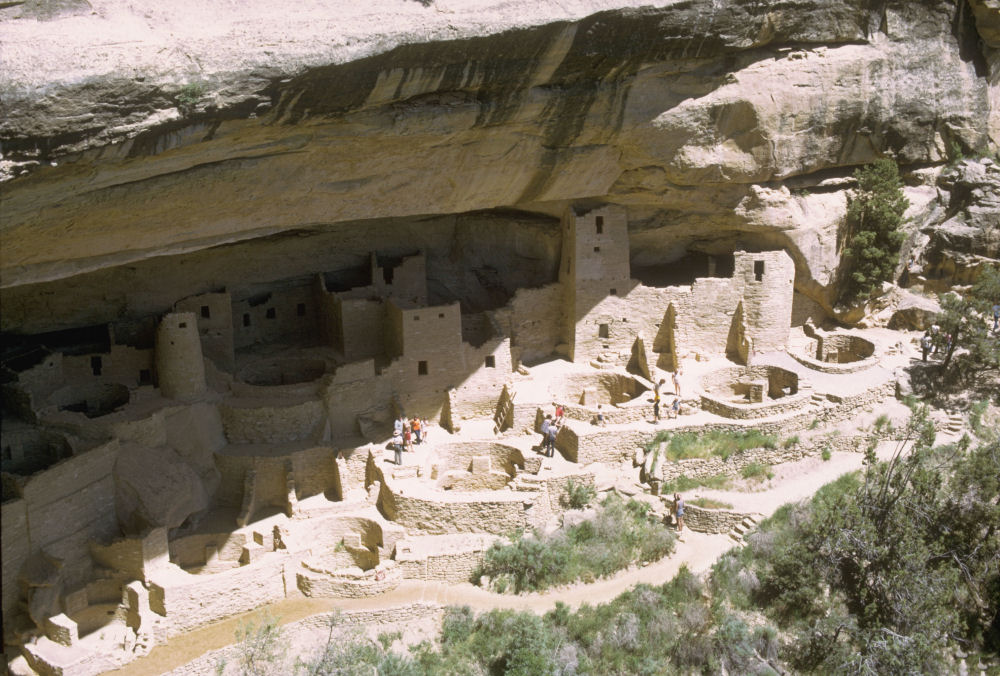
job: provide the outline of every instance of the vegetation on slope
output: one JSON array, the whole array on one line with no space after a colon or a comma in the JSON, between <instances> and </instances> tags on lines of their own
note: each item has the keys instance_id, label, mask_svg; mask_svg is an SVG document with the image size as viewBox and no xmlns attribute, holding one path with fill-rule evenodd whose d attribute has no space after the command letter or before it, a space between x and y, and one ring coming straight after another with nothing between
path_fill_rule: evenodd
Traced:
<instances>
[{"instance_id":1,"label":"vegetation on slope","mask_svg":"<svg viewBox=\"0 0 1000 676\"><path fill-rule=\"evenodd\" d=\"M554 586L579 581L590 582L638 563L655 561L671 553L675 545L675 536L649 514L649 505L633 500L625 501L612 492L603 500L591 519L546 535L537 531L530 535L518 531L510 544L496 542L485 554L483 562L473 577L488 576L493 590L520 592L541 590Z\"/></svg>"}]
</instances>

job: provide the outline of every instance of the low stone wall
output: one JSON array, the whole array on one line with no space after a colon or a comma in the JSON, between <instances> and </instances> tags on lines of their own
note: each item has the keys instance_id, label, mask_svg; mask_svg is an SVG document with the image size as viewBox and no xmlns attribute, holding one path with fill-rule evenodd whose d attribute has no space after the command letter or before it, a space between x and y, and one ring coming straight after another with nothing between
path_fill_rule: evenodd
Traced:
<instances>
[{"instance_id":1,"label":"low stone wall","mask_svg":"<svg viewBox=\"0 0 1000 676\"><path fill-rule=\"evenodd\" d=\"M779 399L756 403L741 404L726 402L707 394L701 394L701 409L723 417L737 419L757 419L793 413L807 406L811 396L811 390L801 389L798 393L785 396Z\"/></svg>"},{"instance_id":2,"label":"low stone wall","mask_svg":"<svg viewBox=\"0 0 1000 676\"><path fill-rule=\"evenodd\" d=\"M721 509L709 509L696 506L686 502L684 520L685 526L693 531L714 534L727 533L742 522L750 514Z\"/></svg>"},{"instance_id":3,"label":"low stone wall","mask_svg":"<svg viewBox=\"0 0 1000 676\"><path fill-rule=\"evenodd\" d=\"M314 570L304 567L296 573L296 586L306 597L343 598L366 598L384 593L396 588L403 579L403 573L397 566L387 565L382 569L385 576L380 579L375 569L364 571L358 568L339 570L330 572Z\"/></svg>"},{"instance_id":4,"label":"low stone wall","mask_svg":"<svg viewBox=\"0 0 1000 676\"><path fill-rule=\"evenodd\" d=\"M457 583L469 581L472 572L481 564L485 552L498 538L492 535L468 534L431 536L409 539L397 542L394 558L404 578Z\"/></svg>"},{"instance_id":5,"label":"low stone wall","mask_svg":"<svg viewBox=\"0 0 1000 676\"><path fill-rule=\"evenodd\" d=\"M501 535L528 525L527 513L538 494L497 491L467 494L426 493L420 496L405 495L383 488L379 500L380 509L387 518L406 528L430 534L463 533L490 533Z\"/></svg>"},{"instance_id":6,"label":"low stone wall","mask_svg":"<svg viewBox=\"0 0 1000 676\"><path fill-rule=\"evenodd\" d=\"M811 369L822 372L842 374L853 373L869 369L877 364L879 360L879 355L875 354L875 345L870 341L861 337L850 334L830 334L823 335L808 343L807 352L802 352L789 350L788 353L799 362ZM821 350L825 352L835 351L839 354L845 352L853 354L858 358L854 361L843 362L837 361L824 361L817 358L817 353Z\"/></svg>"},{"instance_id":7,"label":"low stone wall","mask_svg":"<svg viewBox=\"0 0 1000 676\"><path fill-rule=\"evenodd\" d=\"M270 553L250 565L208 575L191 575L175 567L157 572L149 577L150 605L153 611L165 618L162 625L166 637L175 636L220 619L251 610L265 604L285 599L285 586L284 569L291 557L277 553Z\"/></svg>"},{"instance_id":8,"label":"low stone wall","mask_svg":"<svg viewBox=\"0 0 1000 676\"><path fill-rule=\"evenodd\" d=\"M661 477L663 481L671 481L682 475L692 478L702 478L719 474L736 475L744 468L752 464L772 465L795 461L807 456L819 453L819 449L797 445L787 449L783 448L770 449L764 448L751 449L732 455L726 460L716 457L687 459L674 461L659 460L659 469L653 469L653 475Z\"/></svg>"}]
</instances>

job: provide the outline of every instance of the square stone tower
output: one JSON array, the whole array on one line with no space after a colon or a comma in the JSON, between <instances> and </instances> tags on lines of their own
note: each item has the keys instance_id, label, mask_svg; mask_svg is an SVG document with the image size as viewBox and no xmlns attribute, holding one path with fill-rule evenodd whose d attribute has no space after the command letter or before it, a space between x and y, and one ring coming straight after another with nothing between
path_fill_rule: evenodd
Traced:
<instances>
[{"instance_id":1,"label":"square stone tower","mask_svg":"<svg viewBox=\"0 0 1000 676\"><path fill-rule=\"evenodd\" d=\"M588 210L570 207L565 211L562 222L563 236L560 276L565 298L564 337L568 359L575 361L584 361L597 357L608 337L606 326L589 321L591 315L599 314L600 306L609 302L617 303L619 298L627 294L630 286L629 246L627 215L623 207L608 205Z\"/></svg>"}]
</instances>

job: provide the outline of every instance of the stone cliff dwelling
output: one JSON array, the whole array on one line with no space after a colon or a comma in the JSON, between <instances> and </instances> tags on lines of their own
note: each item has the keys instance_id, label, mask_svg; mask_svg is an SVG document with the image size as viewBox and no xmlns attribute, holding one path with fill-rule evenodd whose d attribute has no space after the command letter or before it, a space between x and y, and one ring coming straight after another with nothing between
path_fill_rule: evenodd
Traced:
<instances>
[{"instance_id":1,"label":"stone cliff dwelling","mask_svg":"<svg viewBox=\"0 0 1000 676\"><path fill-rule=\"evenodd\" d=\"M833 384L852 395L828 401L814 391L807 375L859 365L870 369L874 343L853 334L826 333L809 325L789 354L795 268L785 251L734 251L728 277L709 258L690 284L650 286L631 277L628 214L621 206L567 208L559 226L563 242L557 282L516 290L500 308L465 311L459 299L430 299L426 254L419 252L389 258L372 251L362 272L327 271L312 276L210 291L175 300L166 313L27 337L4 362L4 528L4 579L4 614L9 626L46 637L25 647L33 665L71 665L92 674L165 638L290 595L352 597L378 594L408 577L463 581L495 538L517 527L539 526L565 509L560 499L569 478L592 480L591 462L625 462L632 451L612 429L591 425L600 405L609 425L630 427L648 417L654 384L685 364L696 377L684 378L683 419L669 423L679 429L728 420L779 420L785 427L804 424L803 415L844 415L844 402L884 395L883 374L864 387ZM385 463L394 418L401 415L432 420L430 450L400 466ZM535 455L533 429L555 401L565 406L567 422L557 439L560 463ZM459 432L489 424L487 436Z\"/></svg>"},{"instance_id":2,"label":"stone cliff dwelling","mask_svg":"<svg viewBox=\"0 0 1000 676\"><path fill-rule=\"evenodd\" d=\"M1000 29L986 0L744 2L735 0L421 1L246 3L151 3L144 0L32 0L0 3L0 339L2 526L2 632L10 673L83 676L152 665L151 649L282 604L386 612L385 599L434 588L462 603L487 549L521 529L548 532L582 516L568 498L582 486L639 500L663 521L668 485L814 461L839 452L860 467L864 428L903 421L920 334L940 309L933 292L966 287L1000 258L997 80ZM860 183L856 170L892 158L907 206L897 270L861 304L843 304L849 208ZM756 504L757 488L744 483L731 508L689 504L692 536L734 547L768 510ZM664 459L665 439L714 435L778 439L728 456ZM423 442L395 458L392 441L399 416L424 421ZM539 432L558 406L563 414L548 456ZM489 607L514 607L521 599L476 586ZM443 610L408 602L399 617L440 617ZM960 434L961 421L942 409L934 421L940 430ZM204 662L174 665L176 676L215 670ZM684 545L668 564L694 561L696 547ZM589 581L575 598L592 601Z\"/></svg>"}]
</instances>

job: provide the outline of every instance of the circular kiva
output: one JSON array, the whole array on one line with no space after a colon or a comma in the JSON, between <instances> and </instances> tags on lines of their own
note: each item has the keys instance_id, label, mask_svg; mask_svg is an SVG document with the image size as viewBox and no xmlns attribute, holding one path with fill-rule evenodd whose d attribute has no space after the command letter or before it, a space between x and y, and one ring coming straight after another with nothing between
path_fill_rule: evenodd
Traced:
<instances>
[{"instance_id":1,"label":"circular kiva","mask_svg":"<svg viewBox=\"0 0 1000 676\"><path fill-rule=\"evenodd\" d=\"M810 395L808 384L801 381L796 373L776 366L764 365L747 367L729 367L715 370L702 377L700 384L702 388L701 397L702 409L724 417L740 419L761 418L791 412L807 406Z\"/></svg>"}]
</instances>

